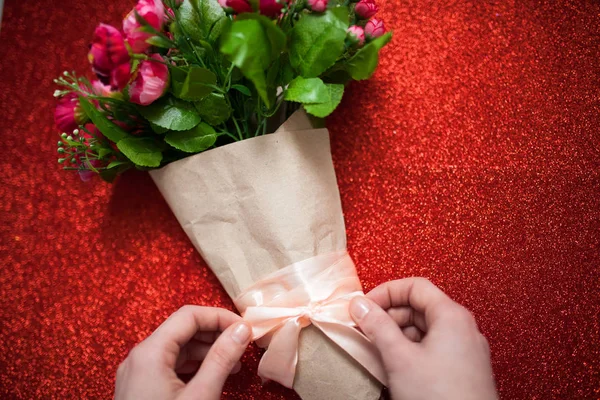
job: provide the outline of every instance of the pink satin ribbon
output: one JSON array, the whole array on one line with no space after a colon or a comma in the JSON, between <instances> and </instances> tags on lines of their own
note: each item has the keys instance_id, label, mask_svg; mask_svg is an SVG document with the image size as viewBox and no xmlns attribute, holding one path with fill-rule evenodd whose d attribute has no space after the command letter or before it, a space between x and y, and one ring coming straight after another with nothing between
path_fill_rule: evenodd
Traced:
<instances>
[{"instance_id":1,"label":"pink satin ribbon","mask_svg":"<svg viewBox=\"0 0 600 400\"><path fill-rule=\"evenodd\" d=\"M361 284L357 276L354 263L346 251L340 251L315 257L293 264L274 273L250 287L233 301L246 321L253 326L253 338L262 347L268 347L260 362L258 372L262 378L276 381L287 387L292 389L298 358L298 343L300 331L312 323L351 356L384 385L387 384L379 353L372 343L358 330L349 313L349 302L354 297L363 295Z\"/></svg>"}]
</instances>

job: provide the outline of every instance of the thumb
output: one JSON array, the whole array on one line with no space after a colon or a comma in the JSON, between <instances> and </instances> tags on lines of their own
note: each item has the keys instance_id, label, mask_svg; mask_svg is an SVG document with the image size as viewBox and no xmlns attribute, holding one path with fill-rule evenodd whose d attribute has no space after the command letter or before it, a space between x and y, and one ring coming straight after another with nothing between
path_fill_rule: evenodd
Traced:
<instances>
[{"instance_id":1,"label":"thumb","mask_svg":"<svg viewBox=\"0 0 600 400\"><path fill-rule=\"evenodd\" d=\"M187 399L197 398L208 399L220 399L222 394L222 390L224 383L243 354L249 343L251 338L251 328L246 322L240 322L231 326L224 331L214 343L211 347L199 370L192 380L187 385L182 394L182 398Z\"/></svg>"},{"instance_id":2,"label":"thumb","mask_svg":"<svg viewBox=\"0 0 600 400\"><path fill-rule=\"evenodd\" d=\"M406 338L397 324L387 313L375 303L365 297L360 296L353 298L350 304L350 312L353 318L363 332L377 348L381 354L383 361L386 366L392 365L397 359L397 353L415 345Z\"/></svg>"}]
</instances>

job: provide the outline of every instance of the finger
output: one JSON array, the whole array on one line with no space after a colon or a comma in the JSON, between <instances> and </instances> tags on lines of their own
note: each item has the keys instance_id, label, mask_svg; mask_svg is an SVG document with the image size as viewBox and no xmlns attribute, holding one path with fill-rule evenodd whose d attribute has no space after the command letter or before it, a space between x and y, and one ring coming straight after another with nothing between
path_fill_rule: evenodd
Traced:
<instances>
[{"instance_id":1,"label":"finger","mask_svg":"<svg viewBox=\"0 0 600 400\"><path fill-rule=\"evenodd\" d=\"M149 338L145 340L148 351L153 351L168 354L167 361L170 367L174 367L180 348L184 346L198 331L211 331L224 330L228 327L242 318L226 309L186 305L181 308L173 314L164 322L157 329Z\"/></svg>"},{"instance_id":2,"label":"finger","mask_svg":"<svg viewBox=\"0 0 600 400\"><path fill-rule=\"evenodd\" d=\"M443 315L447 307L457 305L447 295L425 278L408 278L406 279L398 280L385 283L377 287L367 294L367 297L376 303L382 308L386 310L392 307L409 306L413 308L424 315L428 327L436 320Z\"/></svg>"},{"instance_id":3,"label":"finger","mask_svg":"<svg viewBox=\"0 0 600 400\"><path fill-rule=\"evenodd\" d=\"M421 331L426 332L427 330L425 319L422 313L416 311L412 308L407 306L401 307L393 307L387 310L388 315L402 328L403 327L414 326L418 327Z\"/></svg>"},{"instance_id":4,"label":"finger","mask_svg":"<svg viewBox=\"0 0 600 400\"><path fill-rule=\"evenodd\" d=\"M196 372L199 368L201 364L201 362L197 361L185 361L182 365L175 368L175 369L176 374L191 374Z\"/></svg>"},{"instance_id":5,"label":"finger","mask_svg":"<svg viewBox=\"0 0 600 400\"><path fill-rule=\"evenodd\" d=\"M175 369L176 374L193 374L197 372L201 364L201 361L187 361L179 367ZM241 369L241 362L238 361L233 368L230 375L237 374Z\"/></svg>"},{"instance_id":6,"label":"finger","mask_svg":"<svg viewBox=\"0 0 600 400\"><path fill-rule=\"evenodd\" d=\"M211 347L197 374L190 382L183 391L182 396L184 399L197 397L198 393L203 393L203 398L208 399L219 399L226 379L233 370L236 364L240 359L248 345L250 341L251 333L251 328L247 323L242 322L233 325L223 332Z\"/></svg>"},{"instance_id":7,"label":"finger","mask_svg":"<svg viewBox=\"0 0 600 400\"><path fill-rule=\"evenodd\" d=\"M194 340L182 347L182 348L177 359L176 365L175 367L177 368L186 362L191 360L194 361L200 361L204 360L210 349L211 345L206 343L199 342Z\"/></svg>"},{"instance_id":8,"label":"finger","mask_svg":"<svg viewBox=\"0 0 600 400\"><path fill-rule=\"evenodd\" d=\"M219 331L213 331L211 332L205 331L203 332L199 332L194 335L194 339L198 340L198 341L206 343L211 344L217 339L221 332Z\"/></svg>"},{"instance_id":9,"label":"finger","mask_svg":"<svg viewBox=\"0 0 600 400\"><path fill-rule=\"evenodd\" d=\"M413 345L402 333L395 321L382 309L374 302L364 297L356 297L351 300L350 311L352 316L365 335L371 340L381 353L384 363L388 365L392 365L397 356L398 351L402 352Z\"/></svg>"},{"instance_id":10,"label":"finger","mask_svg":"<svg viewBox=\"0 0 600 400\"><path fill-rule=\"evenodd\" d=\"M411 341L417 343L421 342L423 335L422 333L417 327L413 326L409 326L401 329L405 337Z\"/></svg>"}]
</instances>

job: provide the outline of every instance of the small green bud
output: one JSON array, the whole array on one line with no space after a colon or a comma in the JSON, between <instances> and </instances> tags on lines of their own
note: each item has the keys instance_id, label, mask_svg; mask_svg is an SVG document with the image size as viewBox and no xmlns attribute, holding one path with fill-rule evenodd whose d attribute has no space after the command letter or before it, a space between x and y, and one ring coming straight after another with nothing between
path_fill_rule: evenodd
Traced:
<instances>
[{"instance_id":1,"label":"small green bud","mask_svg":"<svg viewBox=\"0 0 600 400\"><path fill-rule=\"evenodd\" d=\"M70 162L73 163L77 162L76 161L76 159L75 158L71 158Z\"/></svg>"},{"instance_id":2,"label":"small green bud","mask_svg":"<svg viewBox=\"0 0 600 400\"><path fill-rule=\"evenodd\" d=\"M62 133L61 136L63 138L67 138L67 134L66 133Z\"/></svg>"},{"instance_id":3,"label":"small green bud","mask_svg":"<svg viewBox=\"0 0 600 400\"><path fill-rule=\"evenodd\" d=\"M73 135L77 136L79 133L79 129L76 129L73 131Z\"/></svg>"},{"instance_id":4,"label":"small green bud","mask_svg":"<svg viewBox=\"0 0 600 400\"><path fill-rule=\"evenodd\" d=\"M59 147L63 146L63 142L62 141L58 141L57 146Z\"/></svg>"},{"instance_id":5,"label":"small green bud","mask_svg":"<svg viewBox=\"0 0 600 400\"><path fill-rule=\"evenodd\" d=\"M63 163L64 163L66 159L64 158L59 158L58 161L58 163L62 164Z\"/></svg>"},{"instance_id":6,"label":"small green bud","mask_svg":"<svg viewBox=\"0 0 600 400\"><path fill-rule=\"evenodd\" d=\"M67 140L72 141L73 141L73 137L69 135L69 136L66 137Z\"/></svg>"},{"instance_id":7,"label":"small green bud","mask_svg":"<svg viewBox=\"0 0 600 400\"><path fill-rule=\"evenodd\" d=\"M68 71L64 71L63 74L65 77L69 76L69 75Z\"/></svg>"},{"instance_id":8,"label":"small green bud","mask_svg":"<svg viewBox=\"0 0 600 400\"><path fill-rule=\"evenodd\" d=\"M61 147L59 147L57 151L59 152L57 153L63 154L61 153L65 153L65 149Z\"/></svg>"},{"instance_id":9,"label":"small green bud","mask_svg":"<svg viewBox=\"0 0 600 400\"><path fill-rule=\"evenodd\" d=\"M60 90L55 90L54 94L52 95L55 97L60 97L62 93Z\"/></svg>"}]
</instances>

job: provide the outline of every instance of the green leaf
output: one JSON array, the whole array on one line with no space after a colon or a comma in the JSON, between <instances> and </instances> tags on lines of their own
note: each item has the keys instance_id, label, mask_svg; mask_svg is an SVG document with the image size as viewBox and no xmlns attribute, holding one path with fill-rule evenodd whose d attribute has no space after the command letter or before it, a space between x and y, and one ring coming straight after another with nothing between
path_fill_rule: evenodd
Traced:
<instances>
[{"instance_id":1,"label":"green leaf","mask_svg":"<svg viewBox=\"0 0 600 400\"><path fill-rule=\"evenodd\" d=\"M251 96L251 92L249 88L243 85L237 84L231 86L231 89L234 89L238 91L247 96Z\"/></svg>"},{"instance_id":2,"label":"green leaf","mask_svg":"<svg viewBox=\"0 0 600 400\"><path fill-rule=\"evenodd\" d=\"M227 27L231 21L228 17L223 17L215 22L211 30L210 31L208 39L210 43L215 43L221 35L227 28Z\"/></svg>"},{"instance_id":3,"label":"green leaf","mask_svg":"<svg viewBox=\"0 0 600 400\"><path fill-rule=\"evenodd\" d=\"M217 138L217 135L214 129L209 125L205 123L201 123L194 128L190 130L179 132L169 132L165 137L165 141L170 145L179 150L190 153L197 153L205 150L214 145Z\"/></svg>"},{"instance_id":4,"label":"green leaf","mask_svg":"<svg viewBox=\"0 0 600 400\"><path fill-rule=\"evenodd\" d=\"M150 122L149 123L151 128L153 132L154 132L157 134L163 134L169 130L166 128L164 128Z\"/></svg>"},{"instance_id":5,"label":"green leaf","mask_svg":"<svg viewBox=\"0 0 600 400\"><path fill-rule=\"evenodd\" d=\"M103 147L101 148L99 148L97 154L98 154L98 158L101 159L105 157L107 155L112 153L112 149Z\"/></svg>"},{"instance_id":6,"label":"green leaf","mask_svg":"<svg viewBox=\"0 0 600 400\"><path fill-rule=\"evenodd\" d=\"M378 56L378 52L384 45L388 43L391 38L391 32L389 32L373 40L367 44L354 55L351 59L346 62L345 69L350 75L352 79L359 80L369 79L373 74L377 66L379 57Z\"/></svg>"},{"instance_id":7,"label":"green leaf","mask_svg":"<svg viewBox=\"0 0 600 400\"><path fill-rule=\"evenodd\" d=\"M172 66L172 64L169 68L169 73L171 81L170 89L171 93L175 94L181 93L182 88L188 74L188 70L184 68L180 67Z\"/></svg>"},{"instance_id":8,"label":"green leaf","mask_svg":"<svg viewBox=\"0 0 600 400\"><path fill-rule=\"evenodd\" d=\"M317 77L334 64L344 51L345 45L346 31L348 27L348 18L344 21L340 19L349 11L344 7L338 7L319 14L315 13L303 15L291 31L290 42L290 63L303 77Z\"/></svg>"},{"instance_id":9,"label":"green leaf","mask_svg":"<svg viewBox=\"0 0 600 400\"><path fill-rule=\"evenodd\" d=\"M112 183L118 175L119 171L118 169L107 169L99 171L99 175L101 179L108 183Z\"/></svg>"},{"instance_id":10,"label":"green leaf","mask_svg":"<svg viewBox=\"0 0 600 400\"><path fill-rule=\"evenodd\" d=\"M125 161L114 161L110 163L109 163L106 168L109 169L117 167L122 165L129 164L129 162Z\"/></svg>"},{"instance_id":11,"label":"green leaf","mask_svg":"<svg viewBox=\"0 0 600 400\"><path fill-rule=\"evenodd\" d=\"M261 24L265 31L270 44L269 48L271 52L270 60L272 61L278 58L285 47L286 41L285 33L276 25L274 21L260 14L248 13L244 13L237 16L236 21L249 20L253 20L257 21Z\"/></svg>"},{"instance_id":12,"label":"green leaf","mask_svg":"<svg viewBox=\"0 0 600 400\"><path fill-rule=\"evenodd\" d=\"M323 103L328 101L329 97L329 90L320 78L305 78L298 76L289 83L284 99L287 100L302 103Z\"/></svg>"},{"instance_id":13,"label":"green leaf","mask_svg":"<svg viewBox=\"0 0 600 400\"><path fill-rule=\"evenodd\" d=\"M281 58L280 68L278 73L277 82L277 86L285 87L297 76L289 61L289 56L285 53Z\"/></svg>"},{"instance_id":14,"label":"green leaf","mask_svg":"<svg viewBox=\"0 0 600 400\"><path fill-rule=\"evenodd\" d=\"M111 121L83 96L79 96L79 99L81 107L87 116L106 138L116 143L125 138L129 137L129 134Z\"/></svg>"},{"instance_id":15,"label":"green leaf","mask_svg":"<svg viewBox=\"0 0 600 400\"><path fill-rule=\"evenodd\" d=\"M226 101L224 95L216 93L213 93L201 101L194 103L197 110L202 120L214 126L218 125L229 119L232 110Z\"/></svg>"},{"instance_id":16,"label":"green leaf","mask_svg":"<svg viewBox=\"0 0 600 400\"><path fill-rule=\"evenodd\" d=\"M325 117L333 112L337 107L341 101L343 95L344 89L344 85L340 84L326 84L328 91L328 97L327 101L320 103L308 104L304 104L304 108L308 113L321 118Z\"/></svg>"},{"instance_id":17,"label":"green leaf","mask_svg":"<svg viewBox=\"0 0 600 400\"><path fill-rule=\"evenodd\" d=\"M379 37L372 40L369 44L374 45L377 49L378 51L382 49L387 43L389 43L392 38L392 32L388 32L383 35Z\"/></svg>"},{"instance_id":18,"label":"green leaf","mask_svg":"<svg viewBox=\"0 0 600 400\"><path fill-rule=\"evenodd\" d=\"M164 48L168 49L174 47L174 43L165 38L161 36L153 36L146 40L146 43L150 44L157 47Z\"/></svg>"},{"instance_id":19,"label":"green leaf","mask_svg":"<svg viewBox=\"0 0 600 400\"><path fill-rule=\"evenodd\" d=\"M170 96L164 96L150 105L145 107L139 107L138 109L141 115L150 122L158 126L169 130L182 131L190 129L197 125L201 119L192 103L186 102Z\"/></svg>"},{"instance_id":20,"label":"green leaf","mask_svg":"<svg viewBox=\"0 0 600 400\"><path fill-rule=\"evenodd\" d=\"M182 68L171 68L176 70L177 77L172 79L174 86L172 91L175 96L181 99L191 101L196 101L201 100L210 94L214 90L209 85L215 85L217 82L217 77L213 72L207 69L195 66L191 66L187 71L185 79L181 82L182 75L181 72L186 70Z\"/></svg>"},{"instance_id":21,"label":"green leaf","mask_svg":"<svg viewBox=\"0 0 600 400\"><path fill-rule=\"evenodd\" d=\"M240 69L244 76L253 83L259 95L267 106L271 108L271 100L268 94L265 72L273 61L280 55L285 45L285 34L272 21L265 17L257 14L241 14L231 25L229 30L222 35L221 42L221 52L236 66Z\"/></svg>"},{"instance_id":22,"label":"green leaf","mask_svg":"<svg viewBox=\"0 0 600 400\"><path fill-rule=\"evenodd\" d=\"M176 10L176 16L179 23L179 27L183 32L177 31L175 35L186 35L192 40L197 41L209 39L210 34L212 40L216 40L217 36L211 35L211 31L218 21L227 17L225 12L219 4L217 0L184 0L180 7Z\"/></svg>"},{"instance_id":23,"label":"green leaf","mask_svg":"<svg viewBox=\"0 0 600 400\"><path fill-rule=\"evenodd\" d=\"M327 75L322 78L325 83L333 83L344 84L344 85L349 82L352 78L348 72L344 70L337 70L327 73Z\"/></svg>"},{"instance_id":24,"label":"green leaf","mask_svg":"<svg viewBox=\"0 0 600 400\"><path fill-rule=\"evenodd\" d=\"M148 138L132 137L121 140L117 144L117 146L125 156L135 164L144 167L159 167L162 160L162 155L161 148L155 140Z\"/></svg>"},{"instance_id":25,"label":"green leaf","mask_svg":"<svg viewBox=\"0 0 600 400\"><path fill-rule=\"evenodd\" d=\"M364 48L360 49L351 59L347 61L345 68L353 80L362 80L369 79L376 69L378 62L378 52L375 46L367 44Z\"/></svg>"},{"instance_id":26,"label":"green leaf","mask_svg":"<svg viewBox=\"0 0 600 400\"><path fill-rule=\"evenodd\" d=\"M219 30L227 20L226 14L222 7L217 0L191 0L192 4L198 16L196 23L204 39L208 39L212 41L216 40L219 36L221 32Z\"/></svg>"}]
</instances>

